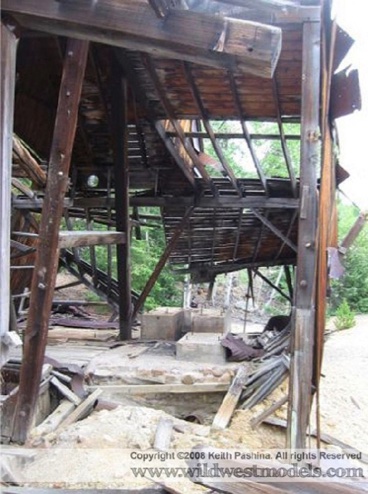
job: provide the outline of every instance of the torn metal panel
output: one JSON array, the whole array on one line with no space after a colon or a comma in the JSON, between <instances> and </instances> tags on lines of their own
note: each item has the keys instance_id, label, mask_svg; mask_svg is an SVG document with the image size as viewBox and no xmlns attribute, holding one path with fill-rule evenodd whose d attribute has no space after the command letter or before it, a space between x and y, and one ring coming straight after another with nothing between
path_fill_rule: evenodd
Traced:
<instances>
[{"instance_id":1,"label":"torn metal panel","mask_svg":"<svg viewBox=\"0 0 368 494\"><path fill-rule=\"evenodd\" d=\"M331 85L331 91L330 114L331 118L334 119L351 114L356 110L361 110L362 104L360 91L358 70L348 67L333 75Z\"/></svg>"}]
</instances>

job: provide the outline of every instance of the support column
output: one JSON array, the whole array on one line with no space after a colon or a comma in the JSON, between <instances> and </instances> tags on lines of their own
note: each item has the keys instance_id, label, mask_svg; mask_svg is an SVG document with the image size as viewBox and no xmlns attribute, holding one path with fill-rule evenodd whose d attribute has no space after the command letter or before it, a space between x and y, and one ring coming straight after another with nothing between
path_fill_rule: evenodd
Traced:
<instances>
[{"instance_id":1,"label":"support column","mask_svg":"<svg viewBox=\"0 0 368 494\"><path fill-rule=\"evenodd\" d=\"M128 151L128 132L127 109L127 81L116 63L113 71L112 80L112 116L114 155L114 171L116 218L116 229L126 233L126 240L125 244L117 245L117 269L119 292L119 336L121 340L129 340L132 336L132 307L131 296L130 241L129 193L129 174Z\"/></svg>"},{"instance_id":2,"label":"support column","mask_svg":"<svg viewBox=\"0 0 368 494\"><path fill-rule=\"evenodd\" d=\"M12 145L14 101L16 62L16 36L9 30L7 26L1 23L1 68L0 81L1 101L0 114L1 124L0 177L0 216L1 220L0 237L0 346L1 353L0 367L7 361L8 347L6 340L9 329L10 285L10 229L11 207L11 178L12 156Z\"/></svg>"},{"instance_id":3,"label":"support column","mask_svg":"<svg viewBox=\"0 0 368 494\"><path fill-rule=\"evenodd\" d=\"M313 351L315 328L315 294L317 250L317 168L320 159L319 146L319 106L320 72L320 22L305 22L303 29L302 104L301 133L300 205L299 212L298 250L293 317L292 353L290 371L289 402L287 440L287 446L293 450L305 447L307 430L311 405L313 366Z\"/></svg>"},{"instance_id":4,"label":"support column","mask_svg":"<svg viewBox=\"0 0 368 494\"><path fill-rule=\"evenodd\" d=\"M18 399L14 417L13 440L22 443L26 440L29 429L32 423L38 396L39 386L47 339L49 320L58 266L59 252L59 230L63 211L64 199L68 184L69 171L78 115L78 110L86 63L89 43L85 41L73 40L68 40L59 94L58 104L50 156L43 210L39 232L39 240L31 288L30 305L24 342L24 348L20 379Z\"/></svg>"}]
</instances>

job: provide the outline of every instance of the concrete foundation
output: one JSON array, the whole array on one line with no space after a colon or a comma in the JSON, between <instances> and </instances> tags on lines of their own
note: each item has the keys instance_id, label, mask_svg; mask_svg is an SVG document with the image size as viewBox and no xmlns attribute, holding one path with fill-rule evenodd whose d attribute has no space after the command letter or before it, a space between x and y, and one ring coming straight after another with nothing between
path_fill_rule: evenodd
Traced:
<instances>
[{"instance_id":1,"label":"concrete foundation","mask_svg":"<svg viewBox=\"0 0 368 494\"><path fill-rule=\"evenodd\" d=\"M220 342L221 336L217 333L188 333L180 339L176 344L176 358L179 360L183 360L192 362L209 363L218 365L222 365L226 363L226 354L225 349Z\"/></svg>"},{"instance_id":2,"label":"concrete foundation","mask_svg":"<svg viewBox=\"0 0 368 494\"><path fill-rule=\"evenodd\" d=\"M165 340L176 341L181 337L184 325L184 312L182 308L168 307L160 307L142 315L141 326L141 339Z\"/></svg>"},{"instance_id":3,"label":"concrete foundation","mask_svg":"<svg viewBox=\"0 0 368 494\"><path fill-rule=\"evenodd\" d=\"M219 309L207 308L202 308L198 309L192 309L191 316L191 331L194 333L215 333L226 334L230 330L231 326L231 316L229 311L224 311Z\"/></svg>"}]
</instances>

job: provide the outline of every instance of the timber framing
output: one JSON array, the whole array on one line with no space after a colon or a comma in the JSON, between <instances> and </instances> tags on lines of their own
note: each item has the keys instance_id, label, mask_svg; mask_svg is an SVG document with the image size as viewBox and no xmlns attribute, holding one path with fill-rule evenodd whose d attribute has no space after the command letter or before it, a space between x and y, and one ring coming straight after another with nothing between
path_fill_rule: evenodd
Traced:
<instances>
[{"instance_id":1,"label":"timber framing","mask_svg":"<svg viewBox=\"0 0 368 494\"><path fill-rule=\"evenodd\" d=\"M169 262L175 274L188 274L187 283L209 283L212 291L216 276L246 269L250 280L248 295L253 291L253 277L258 276L292 304L288 444L291 449L304 448L313 393L320 377L328 274L326 249L337 246L336 231L334 143L331 117L353 110L360 98L354 73L349 80L350 96L342 101L332 94L341 77L333 78L333 61L342 59L352 40L336 50L337 26L330 27L329 3L316 0L221 0L215 3L192 0L101 0L97 1L2 0L1 163L0 207L3 225L0 231L1 334L14 327L14 309L27 318L24 340L24 354L12 439L24 443L34 414L58 267L60 263L78 280L107 301L119 323L119 338L126 341L133 337L132 328L164 266ZM140 293L133 291L131 242L145 242L148 232L161 227L166 241L161 257ZM265 276L261 268L279 266L288 284L285 291ZM340 247L340 257L364 221L363 216ZM107 265L100 261L102 251Z\"/></svg>"},{"instance_id":2,"label":"timber framing","mask_svg":"<svg viewBox=\"0 0 368 494\"><path fill-rule=\"evenodd\" d=\"M96 7L83 2L73 3L64 3L60 9L59 4L49 0L32 1L22 0L15 3L6 0L1 4L4 11L12 14L23 26L61 36L75 37L169 57L177 58L222 68L230 66L264 77L271 77L276 66L281 48L281 32L279 28L251 22L240 22L234 19L227 19L179 10L172 11L163 25L146 1L99 1ZM188 47L195 53L191 56Z\"/></svg>"}]
</instances>

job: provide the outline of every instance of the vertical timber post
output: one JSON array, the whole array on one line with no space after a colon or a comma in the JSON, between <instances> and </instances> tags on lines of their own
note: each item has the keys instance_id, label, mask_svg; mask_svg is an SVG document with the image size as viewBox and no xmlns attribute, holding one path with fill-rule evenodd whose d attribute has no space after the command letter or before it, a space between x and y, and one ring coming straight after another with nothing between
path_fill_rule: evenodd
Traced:
<instances>
[{"instance_id":1,"label":"vertical timber post","mask_svg":"<svg viewBox=\"0 0 368 494\"><path fill-rule=\"evenodd\" d=\"M1 101L0 113L1 125L0 176L0 216L1 220L0 237L0 340L1 359L0 368L7 360L8 349L7 344L3 341L9 330L10 310L10 228L11 206L11 183L12 149L13 122L16 62L16 36L9 30L7 26L1 23Z\"/></svg>"},{"instance_id":2,"label":"vertical timber post","mask_svg":"<svg viewBox=\"0 0 368 494\"><path fill-rule=\"evenodd\" d=\"M287 446L292 450L305 448L306 443L306 436L311 405L313 369L313 351L315 327L315 296L317 252L317 207L318 203L317 188L317 167L320 159L319 144L320 48L320 22L305 22L303 28L302 104L301 127L301 159L300 182L300 196L297 265L293 314L293 327L294 331L292 338L289 395L288 426L287 433Z\"/></svg>"},{"instance_id":3,"label":"vertical timber post","mask_svg":"<svg viewBox=\"0 0 368 494\"><path fill-rule=\"evenodd\" d=\"M24 342L24 348L17 405L15 410L12 439L17 442L25 442L29 430L31 426L36 406L48 332L48 327L58 266L59 250L59 231L63 210L64 199L69 180L69 171L78 115L78 109L86 65L89 42L70 39L67 44L53 137L51 148L46 189L42 215L39 232L39 241L32 280L30 304Z\"/></svg>"},{"instance_id":4,"label":"vertical timber post","mask_svg":"<svg viewBox=\"0 0 368 494\"><path fill-rule=\"evenodd\" d=\"M131 290L130 249L130 227L129 204L129 175L128 152L128 130L127 107L127 81L120 68L116 63L113 70L112 89L112 115L114 155L114 170L116 217L116 230L125 232L126 238L126 243L116 245L117 251L117 268L119 292L119 336L121 340L127 340L131 339L132 333L132 313Z\"/></svg>"}]
</instances>

